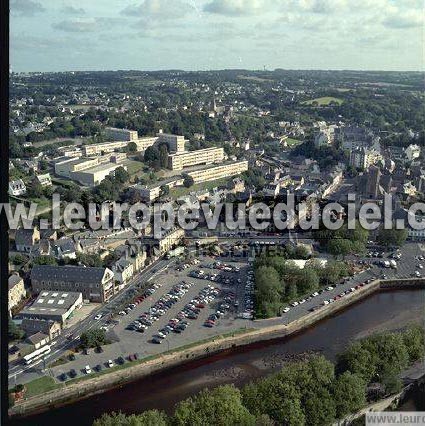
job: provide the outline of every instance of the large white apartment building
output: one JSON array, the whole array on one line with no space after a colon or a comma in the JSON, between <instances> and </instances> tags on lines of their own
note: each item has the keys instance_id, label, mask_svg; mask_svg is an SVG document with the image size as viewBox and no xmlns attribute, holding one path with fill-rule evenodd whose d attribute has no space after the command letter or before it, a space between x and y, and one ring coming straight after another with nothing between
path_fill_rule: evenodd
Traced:
<instances>
[{"instance_id":1,"label":"large white apartment building","mask_svg":"<svg viewBox=\"0 0 425 426\"><path fill-rule=\"evenodd\" d=\"M178 153L186 151L185 150L185 143L186 141L184 137L185 136L163 133L161 129L160 131L157 135L157 142L160 143L167 143L169 147L169 151L172 152Z\"/></svg>"},{"instance_id":2,"label":"large white apartment building","mask_svg":"<svg viewBox=\"0 0 425 426\"><path fill-rule=\"evenodd\" d=\"M169 155L169 168L172 170L181 170L186 167L194 166L203 164L210 165L210 164L222 162L224 158L224 152L223 148L209 148L193 151L181 152L174 154Z\"/></svg>"},{"instance_id":3,"label":"large white apartment building","mask_svg":"<svg viewBox=\"0 0 425 426\"><path fill-rule=\"evenodd\" d=\"M209 167L204 169L191 171L186 174L193 178L195 184L198 183L210 181L241 174L242 173L248 170L248 161L245 160L222 165Z\"/></svg>"},{"instance_id":4,"label":"large white apartment building","mask_svg":"<svg viewBox=\"0 0 425 426\"><path fill-rule=\"evenodd\" d=\"M113 174L117 168L122 167L127 168L119 163L126 157L119 156L119 154L114 154L95 157L79 158L65 158L55 164L55 174L59 176L68 178L77 181L83 185L88 186L96 186L104 180L106 176Z\"/></svg>"},{"instance_id":5,"label":"large white apartment building","mask_svg":"<svg viewBox=\"0 0 425 426\"><path fill-rule=\"evenodd\" d=\"M136 130L120 129L121 128L106 127L105 130L107 136L117 141L136 141L138 138L138 133Z\"/></svg>"}]
</instances>

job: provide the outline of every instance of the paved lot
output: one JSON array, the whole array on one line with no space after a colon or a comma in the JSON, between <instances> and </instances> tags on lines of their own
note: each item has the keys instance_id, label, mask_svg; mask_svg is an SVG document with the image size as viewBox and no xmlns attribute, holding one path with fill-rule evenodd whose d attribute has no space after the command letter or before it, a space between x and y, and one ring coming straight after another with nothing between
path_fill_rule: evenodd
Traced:
<instances>
[{"instance_id":1,"label":"paved lot","mask_svg":"<svg viewBox=\"0 0 425 426\"><path fill-rule=\"evenodd\" d=\"M231 265L240 267L240 273L224 272L228 278L234 280L235 284L218 283L188 276L191 271L201 269L208 273L221 273L216 269L207 269L200 265L194 265L189 268L179 272L173 266L154 277L149 283L161 285L158 289L139 304L128 315L116 317L120 323L109 327L108 336L113 340L119 340L111 344L104 346L104 353L77 354L75 360L50 369L52 375L57 378L63 373L67 373L73 368L81 375L86 365L94 366L100 364L104 370L109 359L115 362L119 356L125 357L136 352L139 357L144 357L156 354L201 340L242 328L251 326L252 322L237 318L238 311L234 306L221 317L213 328L208 328L203 325L208 316L217 311L217 306L228 291L234 292L242 307L247 268L246 262L232 262ZM176 317L178 313L188 302L199 294L198 293L209 284L220 289L219 296L202 310L196 320L188 320L190 326L180 334L170 332L160 345L151 342L152 337L160 329L167 325L169 320ZM175 285L183 281L193 284L177 303L172 306L160 319L152 324L143 334L133 330L127 330L126 327L152 306L159 298L167 293ZM208 257L202 259L202 264L211 263L216 260ZM93 322L96 326L105 325L106 321L102 320ZM238 278L241 282L237 283Z\"/></svg>"}]
</instances>

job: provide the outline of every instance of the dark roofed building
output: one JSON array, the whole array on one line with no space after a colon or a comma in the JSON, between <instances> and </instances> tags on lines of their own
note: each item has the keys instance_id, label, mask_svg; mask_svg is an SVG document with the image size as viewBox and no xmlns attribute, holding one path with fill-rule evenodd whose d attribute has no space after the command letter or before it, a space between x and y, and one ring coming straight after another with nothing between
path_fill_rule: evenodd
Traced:
<instances>
[{"instance_id":1,"label":"dark roofed building","mask_svg":"<svg viewBox=\"0 0 425 426\"><path fill-rule=\"evenodd\" d=\"M40 239L40 231L35 227L31 229L26 229L22 228L18 229L15 234L15 243L17 251L29 253L33 250Z\"/></svg>"},{"instance_id":2,"label":"dark roofed building","mask_svg":"<svg viewBox=\"0 0 425 426\"><path fill-rule=\"evenodd\" d=\"M42 265L35 265L31 272L31 283L35 292L39 292L44 290L82 292L83 298L94 302L106 302L114 293L114 274L110 269L101 267L60 266Z\"/></svg>"},{"instance_id":3,"label":"dark roofed building","mask_svg":"<svg viewBox=\"0 0 425 426\"><path fill-rule=\"evenodd\" d=\"M33 318L24 318L20 326L25 332L26 334L30 336L38 332L42 332L43 334L48 335L50 340L52 340L59 336L61 332L61 327L60 323L56 321L43 319Z\"/></svg>"}]
</instances>

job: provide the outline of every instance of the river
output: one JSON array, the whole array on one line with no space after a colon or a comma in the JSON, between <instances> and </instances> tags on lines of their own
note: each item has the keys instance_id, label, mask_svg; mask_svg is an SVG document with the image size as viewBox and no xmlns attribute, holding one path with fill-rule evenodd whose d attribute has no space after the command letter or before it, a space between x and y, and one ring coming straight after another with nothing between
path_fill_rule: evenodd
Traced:
<instances>
[{"instance_id":1,"label":"river","mask_svg":"<svg viewBox=\"0 0 425 426\"><path fill-rule=\"evenodd\" d=\"M230 383L240 386L254 378L263 376L279 369L285 359L290 359L300 353L313 352L321 353L332 360L352 341L374 332L400 329L409 323L423 320L425 301L425 290L394 290L379 292L335 315L318 323L313 327L295 336L254 344L241 348L233 349L162 372L129 384L69 405L23 419L17 419L10 423L17 426L44 426L66 424L71 418L81 426L90 425L94 419L104 412L119 411L127 413L138 413L147 409L157 408L172 413L175 403L197 392L204 387Z\"/></svg>"}]
</instances>

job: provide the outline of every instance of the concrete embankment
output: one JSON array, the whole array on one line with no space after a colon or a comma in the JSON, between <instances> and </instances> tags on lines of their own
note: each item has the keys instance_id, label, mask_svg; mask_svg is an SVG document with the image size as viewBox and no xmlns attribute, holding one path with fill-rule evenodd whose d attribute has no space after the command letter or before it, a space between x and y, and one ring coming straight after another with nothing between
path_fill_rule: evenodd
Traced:
<instances>
[{"instance_id":1,"label":"concrete embankment","mask_svg":"<svg viewBox=\"0 0 425 426\"><path fill-rule=\"evenodd\" d=\"M115 371L71 384L20 402L9 410L10 415L27 415L33 412L40 412L85 398L142 378L151 374L183 364L195 359L200 359L221 351L257 342L275 339L295 334L330 316L377 291L381 288L402 288L410 286L421 287L425 286L425 279L415 280L416 284L411 280L405 281L401 280L383 286L380 281L375 281L346 296L339 300L286 325L279 323L273 325L261 324L254 321L253 326L259 328L223 337L218 337L214 340L210 341L162 355L150 360Z\"/></svg>"}]
</instances>

